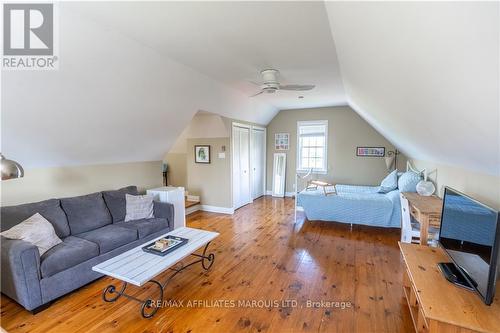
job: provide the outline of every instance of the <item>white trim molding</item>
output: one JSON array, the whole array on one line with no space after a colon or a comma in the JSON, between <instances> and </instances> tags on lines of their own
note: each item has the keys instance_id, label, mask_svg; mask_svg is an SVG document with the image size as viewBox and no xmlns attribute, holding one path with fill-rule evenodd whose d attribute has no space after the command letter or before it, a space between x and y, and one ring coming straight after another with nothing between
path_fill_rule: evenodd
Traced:
<instances>
[{"instance_id":1,"label":"white trim molding","mask_svg":"<svg viewBox=\"0 0 500 333\"><path fill-rule=\"evenodd\" d=\"M230 214L230 215L234 214L234 208L213 206L207 205L200 205L200 210L208 212L220 213L225 214Z\"/></svg>"},{"instance_id":2,"label":"white trim molding","mask_svg":"<svg viewBox=\"0 0 500 333\"><path fill-rule=\"evenodd\" d=\"M285 192L285 197L294 197L294 192ZM270 196L272 196L272 191L270 190L266 190L266 191L265 195Z\"/></svg>"},{"instance_id":3,"label":"white trim molding","mask_svg":"<svg viewBox=\"0 0 500 333\"><path fill-rule=\"evenodd\" d=\"M312 169L312 174L327 174L328 172L328 120L314 120L312 121L297 121L296 135L297 139L296 154L296 173L308 173L309 169L300 168L301 166L301 155L300 138L301 138L300 131L301 126L325 126L324 138L325 136L325 144L323 150L323 165L320 169L316 168Z\"/></svg>"}]
</instances>

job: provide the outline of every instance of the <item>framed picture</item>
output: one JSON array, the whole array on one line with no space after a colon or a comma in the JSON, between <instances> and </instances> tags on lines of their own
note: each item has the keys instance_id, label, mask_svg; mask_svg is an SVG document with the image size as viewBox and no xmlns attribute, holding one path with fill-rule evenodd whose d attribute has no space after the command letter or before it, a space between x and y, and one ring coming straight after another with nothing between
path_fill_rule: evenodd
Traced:
<instances>
[{"instance_id":1,"label":"framed picture","mask_svg":"<svg viewBox=\"0 0 500 333\"><path fill-rule=\"evenodd\" d=\"M385 155L385 147L357 147L356 154L356 156L365 157L384 157Z\"/></svg>"},{"instance_id":2,"label":"framed picture","mask_svg":"<svg viewBox=\"0 0 500 333\"><path fill-rule=\"evenodd\" d=\"M290 137L289 133L276 133L275 136L275 150L288 150L289 148L289 137Z\"/></svg>"},{"instance_id":3,"label":"framed picture","mask_svg":"<svg viewBox=\"0 0 500 333\"><path fill-rule=\"evenodd\" d=\"M195 145L194 149L195 157L195 163L199 163L208 164L210 163L210 146L208 145Z\"/></svg>"}]
</instances>

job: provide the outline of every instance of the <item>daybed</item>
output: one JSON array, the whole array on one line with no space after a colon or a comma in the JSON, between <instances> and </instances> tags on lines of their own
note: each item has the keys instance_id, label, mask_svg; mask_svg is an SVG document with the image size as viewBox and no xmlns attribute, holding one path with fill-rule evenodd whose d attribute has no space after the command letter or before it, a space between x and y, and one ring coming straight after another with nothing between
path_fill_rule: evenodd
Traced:
<instances>
[{"instance_id":1,"label":"daybed","mask_svg":"<svg viewBox=\"0 0 500 333\"><path fill-rule=\"evenodd\" d=\"M297 200L297 206L302 207L308 220L313 220L330 221L354 224L358 224L381 227L401 227L400 192L416 192L416 184L421 180L421 175L410 171L395 180L397 184L393 187L396 189L383 193L379 193L381 186L375 186L343 185L339 184L335 185L336 195L325 195L322 190L310 190L306 189L298 193Z\"/></svg>"}]
</instances>

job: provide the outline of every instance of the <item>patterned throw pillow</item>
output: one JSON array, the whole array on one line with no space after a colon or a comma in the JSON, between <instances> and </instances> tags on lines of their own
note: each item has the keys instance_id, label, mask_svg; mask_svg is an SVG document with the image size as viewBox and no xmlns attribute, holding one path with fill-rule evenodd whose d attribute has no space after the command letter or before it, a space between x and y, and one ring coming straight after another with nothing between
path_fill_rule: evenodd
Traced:
<instances>
[{"instance_id":1,"label":"patterned throw pillow","mask_svg":"<svg viewBox=\"0 0 500 333\"><path fill-rule=\"evenodd\" d=\"M394 190L398 188L398 170L393 170L389 175L385 177L381 183L380 188L378 192L381 193L387 193Z\"/></svg>"},{"instance_id":2,"label":"patterned throw pillow","mask_svg":"<svg viewBox=\"0 0 500 333\"><path fill-rule=\"evenodd\" d=\"M416 187L417 185L422 179L421 175L411 171L408 171L399 177L398 183L398 187L401 193L402 192L416 192Z\"/></svg>"},{"instance_id":3,"label":"patterned throw pillow","mask_svg":"<svg viewBox=\"0 0 500 333\"><path fill-rule=\"evenodd\" d=\"M51 248L62 242L60 238L56 234L54 228L51 223L38 213L37 213L11 228L1 233L4 238L22 240L28 242L36 246L38 249L40 256L42 255Z\"/></svg>"},{"instance_id":4,"label":"patterned throw pillow","mask_svg":"<svg viewBox=\"0 0 500 333\"><path fill-rule=\"evenodd\" d=\"M133 196L135 195L125 194L126 204L126 211L125 222L134 220L152 218L154 217L153 208L153 195L148 194L146 195L141 195Z\"/></svg>"}]
</instances>

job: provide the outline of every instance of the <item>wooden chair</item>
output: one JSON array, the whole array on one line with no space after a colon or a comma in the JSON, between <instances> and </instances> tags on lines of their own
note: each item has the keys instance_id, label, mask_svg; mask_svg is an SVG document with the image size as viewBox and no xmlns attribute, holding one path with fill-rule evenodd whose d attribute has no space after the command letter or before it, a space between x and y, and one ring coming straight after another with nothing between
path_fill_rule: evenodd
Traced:
<instances>
[{"instance_id":1,"label":"wooden chair","mask_svg":"<svg viewBox=\"0 0 500 333\"><path fill-rule=\"evenodd\" d=\"M401 242L406 243L420 243L420 223L411 217L409 207L409 203L407 199L400 193L401 213L402 217L401 224ZM429 241L430 243L438 241L439 236L439 229L434 227L429 227Z\"/></svg>"}]
</instances>

